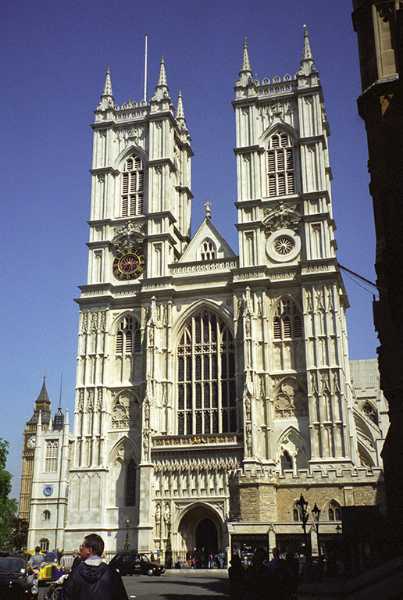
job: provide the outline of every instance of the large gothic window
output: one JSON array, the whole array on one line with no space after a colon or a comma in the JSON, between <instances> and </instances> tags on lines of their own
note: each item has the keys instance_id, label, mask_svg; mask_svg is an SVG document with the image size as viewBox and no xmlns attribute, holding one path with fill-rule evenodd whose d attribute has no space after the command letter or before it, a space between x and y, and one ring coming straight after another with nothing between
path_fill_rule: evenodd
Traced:
<instances>
[{"instance_id":1,"label":"large gothic window","mask_svg":"<svg viewBox=\"0 0 403 600\"><path fill-rule=\"evenodd\" d=\"M45 467L45 472L49 473L57 471L58 461L58 444L59 444L58 440L46 440Z\"/></svg>"},{"instance_id":2,"label":"large gothic window","mask_svg":"<svg viewBox=\"0 0 403 600\"><path fill-rule=\"evenodd\" d=\"M302 337L303 331L302 320L298 310L294 302L289 297L284 297L279 300L273 320L273 335L274 339L279 340Z\"/></svg>"},{"instance_id":3,"label":"large gothic window","mask_svg":"<svg viewBox=\"0 0 403 600\"><path fill-rule=\"evenodd\" d=\"M291 137L285 133L277 133L272 135L269 139L267 154L267 188L269 197L274 197L287 195L295 193L295 178L293 150Z\"/></svg>"},{"instance_id":4,"label":"large gothic window","mask_svg":"<svg viewBox=\"0 0 403 600\"><path fill-rule=\"evenodd\" d=\"M186 323L178 346L178 434L182 435L233 432L237 432L237 424L234 343L232 335L224 323L213 313L204 310L193 315Z\"/></svg>"},{"instance_id":5,"label":"large gothic window","mask_svg":"<svg viewBox=\"0 0 403 600\"><path fill-rule=\"evenodd\" d=\"M132 156L126 159L121 177L121 216L126 217L130 216L143 215L144 178L144 171L143 162L139 156Z\"/></svg>"},{"instance_id":6,"label":"large gothic window","mask_svg":"<svg viewBox=\"0 0 403 600\"><path fill-rule=\"evenodd\" d=\"M117 355L130 354L141 351L141 331L138 322L131 317L126 315L121 320L118 325L116 337L116 345L115 349Z\"/></svg>"}]
</instances>

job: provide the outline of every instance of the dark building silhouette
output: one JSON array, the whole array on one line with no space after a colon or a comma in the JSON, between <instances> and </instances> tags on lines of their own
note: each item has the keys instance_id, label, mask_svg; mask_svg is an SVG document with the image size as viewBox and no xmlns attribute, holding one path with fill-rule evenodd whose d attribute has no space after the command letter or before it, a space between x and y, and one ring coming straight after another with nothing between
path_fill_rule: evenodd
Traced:
<instances>
[{"instance_id":1,"label":"dark building silhouette","mask_svg":"<svg viewBox=\"0 0 403 600\"><path fill-rule=\"evenodd\" d=\"M388 513L391 526L393 550L400 553L403 549L403 121L401 68L403 57L403 0L378 1L370 0L353 0L353 24L358 36L362 89L358 102L359 113L365 122L368 143L370 183L370 190L373 200L377 245L376 252L376 266L379 300L374 301L374 320L380 343L378 350L381 385L389 406L390 427L383 452Z\"/></svg>"}]
</instances>

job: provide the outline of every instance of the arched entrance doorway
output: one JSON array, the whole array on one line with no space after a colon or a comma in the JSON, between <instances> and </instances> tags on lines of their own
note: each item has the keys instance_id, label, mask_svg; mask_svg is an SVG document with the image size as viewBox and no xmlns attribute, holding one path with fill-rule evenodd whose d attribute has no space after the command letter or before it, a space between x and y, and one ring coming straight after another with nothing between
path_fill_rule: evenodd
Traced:
<instances>
[{"instance_id":1,"label":"arched entrance doorway","mask_svg":"<svg viewBox=\"0 0 403 600\"><path fill-rule=\"evenodd\" d=\"M218 549L217 530L216 525L209 518L205 518L199 522L196 528L195 533L195 546L197 550L203 550L208 553L217 553Z\"/></svg>"},{"instance_id":2,"label":"arched entrance doorway","mask_svg":"<svg viewBox=\"0 0 403 600\"><path fill-rule=\"evenodd\" d=\"M220 517L215 510L204 504L196 504L185 512L179 523L178 530L178 543L177 550L178 558L185 560L196 551L207 556L210 552L214 554L225 549L225 545L223 531L223 523Z\"/></svg>"}]
</instances>

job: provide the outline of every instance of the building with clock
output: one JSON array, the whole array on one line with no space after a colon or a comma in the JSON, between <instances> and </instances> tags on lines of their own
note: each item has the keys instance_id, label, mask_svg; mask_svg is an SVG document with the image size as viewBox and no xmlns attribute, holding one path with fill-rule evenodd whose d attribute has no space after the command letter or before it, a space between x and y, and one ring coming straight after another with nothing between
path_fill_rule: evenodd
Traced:
<instances>
[{"instance_id":1,"label":"building with clock","mask_svg":"<svg viewBox=\"0 0 403 600\"><path fill-rule=\"evenodd\" d=\"M329 129L319 77L305 30L302 60L296 75L254 80L246 42L233 102L236 130L238 255L231 248L214 225L209 204L203 221L191 237L191 140L180 93L174 109L163 59L154 93L150 101L116 103L109 69L93 124L92 184L87 284L81 285L74 432L49 430L43 417L36 439L29 536L30 547L44 536L44 511L60 514L53 531L63 523L57 538L48 530L48 543L72 551L91 529L104 536L108 554L124 547L157 552L176 561L197 547L214 551L254 544L302 545L301 515L296 502L302 492L310 506L319 505L324 543L336 538L342 507L382 503L382 477L380 451L387 423L374 360L349 365L346 320L348 301L336 258L328 141ZM46 473L47 447L57 437L56 470Z\"/></svg>"}]
</instances>

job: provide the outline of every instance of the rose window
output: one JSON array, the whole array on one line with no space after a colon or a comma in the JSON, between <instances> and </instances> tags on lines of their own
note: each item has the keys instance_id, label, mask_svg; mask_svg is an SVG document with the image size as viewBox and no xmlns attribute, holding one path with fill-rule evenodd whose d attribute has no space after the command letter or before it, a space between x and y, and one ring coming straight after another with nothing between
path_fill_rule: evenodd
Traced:
<instances>
[{"instance_id":1,"label":"rose window","mask_svg":"<svg viewBox=\"0 0 403 600\"><path fill-rule=\"evenodd\" d=\"M283 256L288 254L293 250L295 246L295 242L294 241L291 237L283 235L284 236L280 236L275 240L273 245L275 250L278 254L283 255Z\"/></svg>"}]
</instances>

